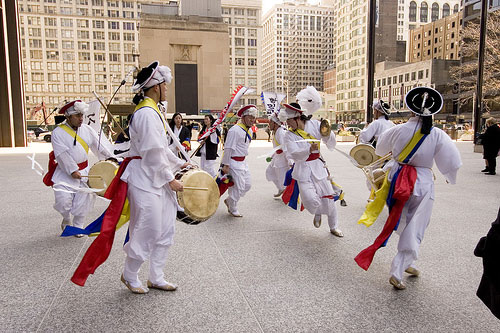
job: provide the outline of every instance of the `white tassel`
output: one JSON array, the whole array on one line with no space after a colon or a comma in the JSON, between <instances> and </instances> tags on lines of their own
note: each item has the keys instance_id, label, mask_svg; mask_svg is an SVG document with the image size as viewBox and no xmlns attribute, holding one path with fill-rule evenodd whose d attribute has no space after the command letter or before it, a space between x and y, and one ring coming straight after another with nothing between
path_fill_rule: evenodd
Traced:
<instances>
[{"instance_id":1,"label":"white tassel","mask_svg":"<svg viewBox=\"0 0 500 333\"><path fill-rule=\"evenodd\" d=\"M308 86L299 92L296 97L298 103L301 107L302 110L304 110L304 114L308 116L312 114L321 108L322 104L322 100L321 96L314 86Z\"/></svg>"}]
</instances>

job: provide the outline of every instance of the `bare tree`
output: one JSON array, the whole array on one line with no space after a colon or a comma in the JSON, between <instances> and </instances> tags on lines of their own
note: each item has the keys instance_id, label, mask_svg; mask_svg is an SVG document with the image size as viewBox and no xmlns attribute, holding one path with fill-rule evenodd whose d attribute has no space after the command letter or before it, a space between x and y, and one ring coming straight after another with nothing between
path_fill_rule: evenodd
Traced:
<instances>
[{"instance_id":1,"label":"bare tree","mask_svg":"<svg viewBox=\"0 0 500 333\"><path fill-rule=\"evenodd\" d=\"M462 62L460 66L455 66L450 69L450 75L454 82L459 82L461 92L460 101L462 105L470 102L473 97L477 82L477 78L480 26L479 21L468 21L466 27L461 30L461 56ZM500 101L500 11L488 13L487 32L485 50L485 58L483 82L483 90L485 105L489 101Z\"/></svg>"}]
</instances>

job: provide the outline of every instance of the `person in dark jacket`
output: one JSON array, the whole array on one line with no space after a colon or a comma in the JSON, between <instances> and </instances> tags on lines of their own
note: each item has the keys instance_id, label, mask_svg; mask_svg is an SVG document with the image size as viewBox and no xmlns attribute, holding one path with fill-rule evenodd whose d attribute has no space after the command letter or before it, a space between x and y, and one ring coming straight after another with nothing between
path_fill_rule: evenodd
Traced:
<instances>
[{"instance_id":1,"label":"person in dark jacket","mask_svg":"<svg viewBox=\"0 0 500 333\"><path fill-rule=\"evenodd\" d=\"M204 139L204 143L202 148L195 155L200 157L200 168L208 173L213 177L217 175L215 167L216 163L216 160L218 156L217 151L219 141L220 133L219 129L217 129ZM215 120L212 115L206 115L204 118L204 124L200 132L200 137L207 130L212 126Z\"/></svg>"},{"instance_id":2,"label":"person in dark jacket","mask_svg":"<svg viewBox=\"0 0 500 333\"><path fill-rule=\"evenodd\" d=\"M491 311L496 317L500 319L500 267L498 263L500 260L500 208L496 219L492 224L487 236L481 238L474 251L475 256L483 258L483 267L484 269L482 278L476 294Z\"/></svg>"},{"instance_id":3,"label":"person in dark jacket","mask_svg":"<svg viewBox=\"0 0 500 333\"><path fill-rule=\"evenodd\" d=\"M486 161L486 168L481 171L488 175L496 175L496 158L498 154L500 147L500 128L496 122L495 118L491 117L486 120L486 126L487 128L485 132L479 135L479 137L482 141L483 149L483 157Z\"/></svg>"},{"instance_id":4,"label":"person in dark jacket","mask_svg":"<svg viewBox=\"0 0 500 333\"><path fill-rule=\"evenodd\" d=\"M191 131L187 127L183 125L183 119L181 113L174 113L174 114L169 124L175 136L176 135L180 142L187 152L191 150ZM180 152L178 148L175 145L172 138L170 138L169 147L173 152L181 158L186 160L184 156Z\"/></svg>"}]
</instances>

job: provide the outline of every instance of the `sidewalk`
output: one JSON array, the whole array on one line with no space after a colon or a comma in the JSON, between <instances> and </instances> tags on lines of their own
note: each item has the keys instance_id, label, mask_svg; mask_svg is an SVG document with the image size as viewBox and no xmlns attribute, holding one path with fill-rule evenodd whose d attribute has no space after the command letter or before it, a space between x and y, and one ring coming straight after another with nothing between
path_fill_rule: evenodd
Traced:
<instances>
[{"instance_id":1,"label":"sidewalk","mask_svg":"<svg viewBox=\"0 0 500 333\"><path fill-rule=\"evenodd\" d=\"M390 264L396 250L398 236L394 234L385 248L378 251L368 273L359 268L353 259L359 251L370 244L381 230L383 222L379 220L370 229L356 223L363 211L368 195L363 174L338 152L323 152L330 170L346 192L347 207L339 207L340 228L346 233L344 239L330 235L326 221L319 229L313 227L309 212L297 212L272 199L275 187L265 180L266 160L255 158L271 150L271 143L254 141L248 159L253 183L251 191L241 200L240 211L245 217L238 219L229 217L223 203L209 221L193 227L177 222L175 242L171 249L165 270L167 279L179 285L179 289L171 294L153 290L147 295L133 295L120 281L124 258L122 247L126 229L118 230L109 259L91 276L83 289L68 280L93 238L60 238L60 216L53 209L53 191L41 184L41 177L32 171L30 162L24 155L37 151L36 159L43 167L47 165L47 144L36 145L29 151L9 153L0 150L0 199L1 235L0 277L4 288L0 296L0 326L2 332L38 331L43 332L347 332L498 332L500 323L475 295L482 273L482 260L473 256L473 250L480 237L486 234L497 213L500 195L500 176L486 176L480 173L484 163L481 156L473 153L471 143L457 143L464 163L456 186L448 185L436 169L436 197L432 219L421 248L418 264L423 276L415 279L405 277L406 291L396 291L388 284ZM98 199L89 221L101 214L107 203ZM140 273L141 280L146 281L148 271L146 265ZM348 152L353 144L339 144L339 149Z\"/></svg>"}]
</instances>

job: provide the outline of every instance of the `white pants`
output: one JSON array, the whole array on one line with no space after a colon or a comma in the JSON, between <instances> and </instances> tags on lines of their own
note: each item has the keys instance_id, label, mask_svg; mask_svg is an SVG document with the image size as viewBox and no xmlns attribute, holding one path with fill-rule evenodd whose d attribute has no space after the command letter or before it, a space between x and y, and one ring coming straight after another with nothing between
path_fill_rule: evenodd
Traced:
<instances>
[{"instance_id":1,"label":"white pants","mask_svg":"<svg viewBox=\"0 0 500 333\"><path fill-rule=\"evenodd\" d=\"M216 170L216 166L217 160L207 160L205 154L201 153L200 164L200 168L208 173L213 177L215 178L217 174Z\"/></svg>"},{"instance_id":2,"label":"white pants","mask_svg":"<svg viewBox=\"0 0 500 333\"><path fill-rule=\"evenodd\" d=\"M305 208L312 214L328 215L328 222L330 229L334 229L338 228L338 217L335 200L323 197L326 196L334 195L334 193L331 182L326 178L319 180L314 179L311 177L309 181L297 181L299 188L301 201Z\"/></svg>"},{"instance_id":3,"label":"white pants","mask_svg":"<svg viewBox=\"0 0 500 333\"><path fill-rule=\"evenodd\" d=\"M93 206L95 201L95 196L91 194L82 192L70 193L68 192L74 192L74 190L61 185L55 185L54 195L55 199L54 209L62 215L64 220L71 223L71 214L73 217L73 226L80 228L84 228L85 218L88 213ZM80 187L84 188L88 188L88 185L82 181L80 183Z\"/></svg>"},{"instance_id":4,"label":"white pants","mask_svg":"<svg viewBox=\"0 0 500 333\"><path fill-rule=\"evenodd\" d=\"M289 169L289 167L288 166L280 167L275 167L272 163L270 164L269 164L266 170L266 179L273 182L278 190L279 191L281 191L285 189L284 182L286 174L286 173Z\"/></svg>"},{"instance_id":5,"label":"white pants","mask_svg":"<svg viewBox=\"0 0 500 333\"><path fill-rule=\"evenodd\" d=\"M227 200L232 211L237 211L237 204L241 197L242 197L250 190L251 186L251 177L248 168L240 170L236 169L230 169L229 173L233 178L234 185L228 188L228 196Z\"/></svg>"},{"instance_id":6,"label":"white pants","mask_svg":"<svg viewBox=\"0 0 500 333\"><path fill-rule=\"evenodd\" d=\"M150 264L149 279L152 283L161 285L165 283L163 269L165 265L169 248L173 243L177 205L173 192L169 189L163 187L161 196L156 194L144 191L134 186L129 184L127 193L130 204L129 240L124 246L124 250L127 256L124 268L124 278L134 286L141 285L138 276L140 267L144 261L149 260Z\"/></svg>"},{"instance_id":7,"label":"white pants","mask_svg":"<svg viewBox=\"0 0 500 333\"><path fill-rule=\"evenodd\" d=\"M411 196L406 204L401 217L401 221L397 231L400 235L398 246L398 252L392 262L390 274L399 280L402 280L404 271L410 266L414 267L414 263L418 257L419 248L420 244L423 239L425 230L429 224L434 200L431 197L431 190L423 196Z\"/></svg>"}]
</instances>

